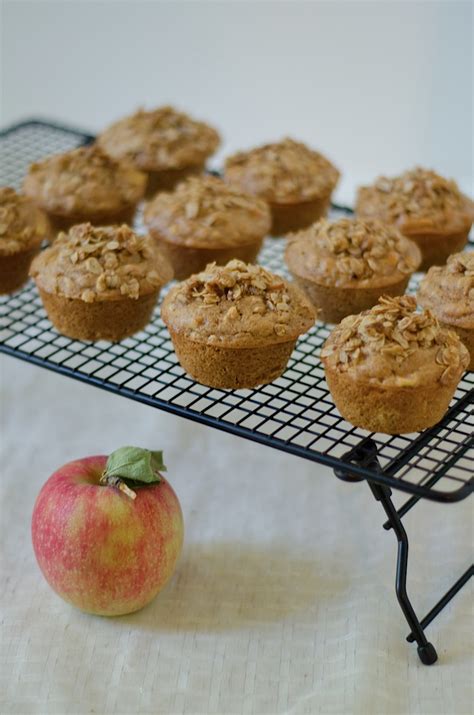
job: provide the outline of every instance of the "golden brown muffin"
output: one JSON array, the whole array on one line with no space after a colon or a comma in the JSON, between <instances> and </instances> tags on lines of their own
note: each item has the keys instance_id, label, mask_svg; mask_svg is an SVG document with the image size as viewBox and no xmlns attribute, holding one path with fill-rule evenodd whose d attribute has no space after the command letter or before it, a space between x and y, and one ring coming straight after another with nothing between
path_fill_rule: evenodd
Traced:
<instances>
[{"instance_id":1,"label":"golden brown muffin","mask_svg":"<svg viewBox=\"0 0 474 715\"><path fill-rule=\"evenodd\" d=\"M112 124L96 139L105 151L115 158L127 158L138 168L148 174L148 181L146 194L149 198L159 191L171 189L189 175L202 173L207 159L215 152L220 142L219 133L205 122L197 121L169 106L165 106L149 111L141 110Z\"/></svg>"},{"instance_id":2,"label":"golden brown muffin","mask_svg":"<svg viewBox=\"0 0 474 715\"><path fill-rule=\"evenodd\" d=\"M271 235L279 236L308 226L326 214L329 207L332 193L339 179L339 172L325 157L303 144L286 137L278 143L270 144L248 151L237 153L227 159L225 165L225 181L245 192L259 196L269 203L272 214Z\"/></svg>"},{"instance_id":3,"label":"golden brown muffin","mask_svg":"<svg viewBox=\"0 0 474 715\"><path fill-rule=\"evenodd\" d=\"M22 286L28 279L28 271L32 260L39 250L42 240L49 236L50 228L45 214L26 197L15 192L14 188L0 187L0 294L5 294L13 292Z\"/></svg>"},{"instance_id":4,"label":"golden brown muffin","mask_svg":"<svg viewBox=\"0 0 474 715\"><path fill-rule=\"evenodd\" d=\"M225 266L208 265L204 272L194 275L171 289L163 302L161 315L170 333L178 359L183 369L199 382L212 387L236 389L253 387L271 382L281 375L295 346L298 336L307 331L315 323L316 312L302 292L295 286L260 267L234 259Z\"/></svg>"},{"instance_id":5,"label":"golden brown muffin","mask_svg":"<svg viewBox=\"0 0 474 715\"><path fill-rule=\"evenodd\" d=\"M30 274L35 280L48 317L59 332L73 339L118 341L142 329L149 321L161 287L172 278L172 268L150 236L138 236L127 226L94 227L90 224L80 224L71 228L68 234L60 234L53 245L44 250L32 263Z\"/></svg>"},{"instance_id":6,"label":"golden brown muffin","mask_svg":"<svg viewBox=\"0 0 474 715\"><path fill-rule=\"evenodd\" d=\"M47 213L55 233L80 223L89 222L95 225L108 225L133 222L137 205L144 195L146 180L145 175L134 168L131 164L110 158L95 144L75 149L66 153L52 156L31 165L24 181L24 192Z\"/></svg>"},{"instance_id":7,"label":"golden brown muffin","mask_svg":"<svg viewBox=\"0 0 474 715\"><path fill-rule=\"evenodd\" d=\"M431 268L421 283L418 294L418 301L423 307L431 310L442 324L456 332L470 353L470 363L467 369L474 370L474 252L464 252L450 256L445 266Z\"/></svg>"},{"instance_id":8,"label":"golden brown muffin","mask_svg":"<svg viewBox=\"0 0 474 715\"><path fill-rule=\"evenodd\" d=\"M315 306L320 309L319 319L331 323L337 323L346 316L372 307L382 295L400 295L404 293L411 275L421 263L421 254L416 244L401 235L397 229L374 219L361 220L345 218L331 223L324 218L309 228L290 236L285 253L285 260L296 282L305 292Z\"/></svg>"},{"instance_id":9,"label":"golden brown muffin","mask_svg":"<svg viewBox=\"0 0 474 715\"><path fill-rule=\"evenodd\" d=\"M271 221L269 208L264 201L228 186L220 179L209 176L192 177L180 184L173 193L161 193L145 207L144 219L151 236L155 238L173 266L175 278L181 280L204 269L212 261L222 266L234 257L249 263L255 261L265 236L269 230Z\"/></svg>"},{"instance_id":10,"label":"golden brown muffin","mask_svg":"<svg viewBox=\"0 0 474 715\"><path fill-rule=\"evenodd\" d=\"M356 203L356 215L363 218L373 217L394 225L406 236L417 243L422 253L422 263L420 270L426 271L431 265L443 265L450 254L457 252L465 246L474 217L474 204L470 199L461 193L456 183L452 180L444 179L433 171L418 167L393 178L379 177L373 186L361 187L358 192Z\"/></svg>"},{"instance_id":11,"label":"golden brown muffin","mask_svg":"<svg viewBox=\"0 0 474 715\"><path fill-rule=\"evenodd\" d=\"M374 307L357 315L348 316L334 329L322 348L321 355L330 392L341 415L355 426L371 431L395 434L416 432L435 425L444 416L461 377L469 363L469 353L455 332L442 327L430 311L416 312L416 300L411 296L382 297Z\"/></svg>"}]
</instances>

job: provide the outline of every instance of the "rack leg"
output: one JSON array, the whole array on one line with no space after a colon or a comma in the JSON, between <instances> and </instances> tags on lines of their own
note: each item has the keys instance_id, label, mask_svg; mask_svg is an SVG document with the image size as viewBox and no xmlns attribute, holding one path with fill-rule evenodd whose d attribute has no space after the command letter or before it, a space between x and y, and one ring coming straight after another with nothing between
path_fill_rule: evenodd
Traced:
<instances>
[{"instance_id":1,"label":"rack leg","mask_svg":"<svg viewBox=\"0 0 474 715\"><path fill-rule=\"evenodd\" d=\"M422 627L415 613L408 596L406 588L408 556L409 543L407 535L400 518L391 500L391 492L389 488L369 481L369 485L376 500L381 503L398 541L398 551L396 577L396 593L398 601L411 630L411 635L417 643L419 657L423 664L430 665L436 662L438 656L434 647L426 638Z\"/></svg>"}]
</instances>

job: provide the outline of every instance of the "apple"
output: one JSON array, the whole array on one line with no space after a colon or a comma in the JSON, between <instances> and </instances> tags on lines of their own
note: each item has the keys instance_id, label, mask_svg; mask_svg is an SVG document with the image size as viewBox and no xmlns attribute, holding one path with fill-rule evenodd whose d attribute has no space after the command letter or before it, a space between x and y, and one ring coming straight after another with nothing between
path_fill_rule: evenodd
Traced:
<instances>
[{"instance_id":1,"label":"apple","mask_svg":"<svg viewBox=\"0 0 474 715\"><path fill-rule=\"evenodd\" d=\"M122 448L145 454L151 476L140 483L140 464L120 466L108 480L103 478L111 459L119 450L110 456L92 456L70 462L60 468L46 481L37 498L32 515L32 538L34 550L40 569L53 590L66 601L88 613L107 616L121 615L133 612L148 604L164 586L172 574L181 551L183 539L183 517L178 498L168 482L154 469L150 470L151 455L162 455L137 448ZM117 474L133 479L129 488Z\"/></svg>"}]
</instances>

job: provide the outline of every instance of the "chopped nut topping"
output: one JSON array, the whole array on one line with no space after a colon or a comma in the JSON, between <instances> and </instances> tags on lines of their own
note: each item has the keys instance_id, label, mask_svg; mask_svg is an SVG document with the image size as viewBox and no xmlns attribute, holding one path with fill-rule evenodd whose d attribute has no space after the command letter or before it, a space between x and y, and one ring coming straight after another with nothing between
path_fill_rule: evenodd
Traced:
<instances>
[{"instance_id":1,"label":"chopped nut topping","mask_svg":"<svg viewBox=\"0 0 474 715\"><path fill-rule=\"evenodd\" d=\"M238 186L244 190L273 202L300 201L323 197L331 193L337 184L339 172L323 155L310 149L306 145L286 137L281 142L262 146L249 151L237 153L227 159L225 166L225 179L228 183Z\"/></svg>"},{"instance_id":2,"label":"chopped nut topping","mask_svg":"<svg viewBox=\"0 0 474 715\"><path fill-rule=\"evenodd\" d=\"M443 369L438 376L442 384L449 383L459 371L461 365L466 366L468 361L467 352L454 332L441 327L436 317L429 309L417 314L415 297L405 295L393 298L385 296L372 308L359 314L346 317L333 331L321 350L321 358L325 361L329 360L341 372L353 369L366 360L380 354L382 358L390 357L395 365L401 365L418 351L434 351L435 362ZM396 377L396 367L392 371ZM397 376L406 378L410 376L405 375Z\"/></svg>"},{"instance_id":3,"label":"chopped nut topping","mask_svg":"<svg viewBox=\"0 0 474 715\"><path fill-rule=\"evenodd\" d=\"M99 136L97 141L112 157L128 157L136 166L146 170L178 169L202 164L217 148L220 140L217 131L205 123L197 121L169 106L165 106L154 110L147 111L140 109L135 114L117 121L109 127Z\"/></svg>"},{"instance_id":4,"label":"chopped nut topping","mask_svg":"<svg viewBox=\"0 0 474 715\"><path fill-rule=\"evenodd\" d=\"M455 181L441 177L433 171L418 167L393 178L381 177L377 179L373 186L359 188L356 206L357 214L361 216L375 216L392 223L399 223L413 219L434 219L439 220L446 216L471 214L472 221L472 206L466 196L461 193Z\"/></svg>"},{"instance_id":5,"label":"chopped nut topping","mask_svg":"<svg viewBox=\"0 0 474 715\"><path fill-rule=\"evenodd\" d=\"M269 208L265 201L229 186L221 179L210 176L190 177L179 185L174 191L159 193L146 207L144 214L145 222L151 231L155 230L170 240L188 245L199 246L215 245L221 247L236 245L265 235L270 228L271 220Z\"/></svg>"},{"instance_id":6,"label":"chopped nut topping","mask_svg":"<svg viewBox=\"0 0 474 715\"><path fill-rule=\"evenodd\" d=\"M336 285L354 282L359 284L374 278L379 280L383 277L396 280L414 272L420 264L421 256L418 247L395 228L374 219L361 220L344 218L332 223L323 219L304 230L290 236L286 252L286 259L291 270L298 274L307 275L309 279L314 276L322 282Z\"/></svg>"},{"instance_id":7,"label":"chopped nut topping","mask_svg":"<svg viewBox=\"0 0 474 715\"><path fill-rule=\"evenodd\" d=\"M54 244L34 260L31 269L31 274L43 289L73 298L80 298L86 302L91 302L121 295L136 299L141 295L152 292L172 278L172 270L150 236L139 236L126 225L119 227L94 227L90 224L80 224L71 228L68 234L60 233Z\"/></svg>"},{"instance_id":8,"label":"chopped nut topping","mask_svg":"<svg viewBox=\"0 0 474 715\"><path fill-rule=\"evenodd\" d=\"M0 253L6 255L39 245L46 236L49 228L47 220L42 211L35 207L33 203L27 197L17 193L12 187L0 187Z\"/></svg>"}]
</instances>

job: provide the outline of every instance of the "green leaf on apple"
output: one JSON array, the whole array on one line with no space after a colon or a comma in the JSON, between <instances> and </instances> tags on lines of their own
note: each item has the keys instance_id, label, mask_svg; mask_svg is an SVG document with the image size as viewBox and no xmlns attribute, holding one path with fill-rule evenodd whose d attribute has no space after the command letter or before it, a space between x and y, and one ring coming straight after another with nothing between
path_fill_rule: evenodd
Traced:
<instances>
[{"instance_id":1,"label":"green leaf on apple","mask_svg":"<svg viewBox=\"0 0 474 715\"><path fill-rule=\"evenodd\" d=\"M108 458L104 474L104 478L117 477L136 486L161 482L161 478L160 471L167 471L163 461L163 455L162 451L153 451L137 447L126 446L115 450Z\"/></svg>"}]
</instances>

